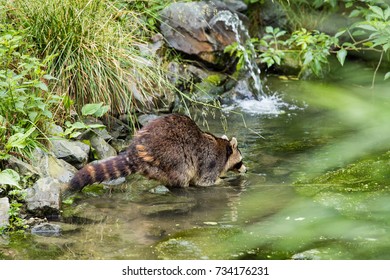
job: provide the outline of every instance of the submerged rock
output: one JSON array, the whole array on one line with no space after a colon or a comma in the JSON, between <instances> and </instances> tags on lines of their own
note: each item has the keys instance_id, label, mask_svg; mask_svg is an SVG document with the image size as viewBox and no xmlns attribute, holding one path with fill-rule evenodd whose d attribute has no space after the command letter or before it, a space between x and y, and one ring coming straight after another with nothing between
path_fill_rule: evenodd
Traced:
<instances>
[{"instance_id":1,"label":"submerged rock","mask_svg":"<svg viewBox=\"0 0 390 280\"><path fill-rule=\"evenodd\" d=\"M193 209L197 205L196 200L192 198L171 196L172 195L163 195L151 194L148 198L146 193L143 198L146 204L140 208L140 212L144 215L149 216L154 216L168 214L183 214L187 213Z\"/></svg>"},{"instance_id":2,"label":"submerged rock","mask_svg":"<svg viewBox=\"0 0 390 280\"><path fill-rule=\"evenodd\" d=\"M299 194L312 197L312 199L328 208L336 209L340 213L348 217L380 221L387 221L390 208L389 202L390 200L390 179L389 175L390 155L390 151L380 156L373 158L367 158L350 164L345 167L333 171L329 171L317 177L308 179L303 178L298 182L295 183L295 188Z\"/></svg>"},{"instance_id":3,"label":"submerged rock","mask_svg":"<svg viewBox=\"0 0 390 280\"><path fill-rule=\"evenodd\" d=\"M143 215L149 216L153 216L167 214L184 214L189 212L196 204L197 203L175 203L171 204L164 204L152 205L146 206L141 208L140 211Z\"/></svg>"},{"instance_id":4,"label":"submerged rock","mask_svg":"<svg viewBox=\"0 0 390 280\"><path fill-rule=\"evenodd\" d=\"M226 227L205 227L207 228L199 227L178 232L172 235L169 239L158 242L155 247L157 258L167 260L176 259L228 259L233 257L231 254L231 248L222 247L215 245L224 243L228 239L234 239L234 236L241 231L233 227L228 228ZM230 241L229 246L235 246Z\"/></svg>"},{"instance_id":5,"label":"submerged rock","mask_svg":"<svg viewBox=\"0 0 390 280\"><path fill-rule=\"evenodd\" d=\"M186 240L173 238L166 241L162 242L157 245L157 250L159 253L159 258L166 260L175 259L180 259L178 260L187 259L187 260L194 259L209 259L196 244L190 241Z\"/></svg>"},{"instance_id":6,"label":"submerged rock","mask_svg":"<svg viewBox=\"0 0 390 280\"><path fill-rule=\"evenodd\" d=\"M60 226L55 224L47 223L41 223L43 224L36 225L31 229L31 233L35 235L44 236L60 236L62 230Z\"/></svg>"}]
</instances>

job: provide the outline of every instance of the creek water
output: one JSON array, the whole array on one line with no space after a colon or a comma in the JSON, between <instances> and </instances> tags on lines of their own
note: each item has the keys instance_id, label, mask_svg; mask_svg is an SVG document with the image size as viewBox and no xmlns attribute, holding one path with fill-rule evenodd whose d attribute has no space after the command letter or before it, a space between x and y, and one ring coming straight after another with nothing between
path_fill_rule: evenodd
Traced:
<instances>
[{"instance_id":1,"label":"creek water","mask_svg":"<svg viewBox=\"0 0 390 280\"><path fill-rule=\"evenodd\" d=\"M100 192L85 192L71 205L65 207L61 220L51 222L62 226L61 234L54 236L43 236L27 234L5 237L0 240L0 258L9 259L255 259L390 259L389 212L390 208L389 175L378 171L389 167L388 155L383 158L389 148L388 109L389 99L386 95L386 89L379 84L374 94L355 86L339 84L317 84L299 81L284 81L270 78L267 82L271 96L255 102L244 102L225 108L227 124L226 132L219 118L208 118L209 131L217 135L237 136L248 172L244 175L230 174L220 186L169 191L155 183L138 176L132 176L121 186ZM352 167L358 167L362 161L369 171L357 171ZM344 174L338 182L331 176Z\"/></svg>"}]
</instances>

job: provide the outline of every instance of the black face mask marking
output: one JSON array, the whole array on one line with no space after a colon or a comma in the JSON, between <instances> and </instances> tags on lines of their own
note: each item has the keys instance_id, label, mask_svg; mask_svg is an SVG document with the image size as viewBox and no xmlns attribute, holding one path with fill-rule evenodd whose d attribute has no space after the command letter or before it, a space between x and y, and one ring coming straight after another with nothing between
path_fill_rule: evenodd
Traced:
<instances>
[{"instance_id":1,"label":"black face mask marking","mask_svg":"<svg viewBox=\"0 0 390 280\"><path fill-rule=\"evenodd\" d=\"M242 161L238 162L238 163L234 165L232 169L235 170L239 170L243 164L243 162Z\"/></svg>"},{"instance_id":2,"label":"black face mask marking","mask_svg":"<svg viewBox=\"0 0 390 280\"><path fill-rule=\"evenodd\" d=\"M233 150L231 146L229 144L226 149L227 149L227 158L228 158L233 154Z\"/></svg>"}]
</instances>

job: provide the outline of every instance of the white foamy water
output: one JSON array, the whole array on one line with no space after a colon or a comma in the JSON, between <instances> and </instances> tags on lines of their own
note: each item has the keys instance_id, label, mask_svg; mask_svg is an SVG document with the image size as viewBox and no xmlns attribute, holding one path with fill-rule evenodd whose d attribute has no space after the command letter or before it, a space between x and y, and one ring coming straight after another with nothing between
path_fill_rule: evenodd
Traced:
<instances>
[{"instance_id":1,"label":"white foamy water","mask_svg":"<svg viewBox=\"0 0 390 280\"><path fill-rule=\"evenodd\" d=\"M213 17L212 21L210 22L210 26L214 26L220 21L224 22L225 26L230 27L232 31L235 35L236 42L238 43L238 48L242 53L244 61L244 68L250 76L252 80L253 84L253 88L255 96L259 96L262 92L262 87L260 77L260 70L255 61L256 51L255 53L254 47L250 40L249 32L236 13L232 13L231 11L225 10L223 11L219 11L217 15ZM250 51L249 53L247 47Z\"/></svg>"},{"instance_id":2,"label":"white foamy water","mask_svg":"<svg viewBox=\"0 0 390 280\"><path fill-rule=\"evenodd\" d=\"M225 111L228 111L240 109L244 112L253 115L262 115L260 114L269 115L275 115L284 114L286 109L290 109L292 110L298 108L294 105L291 105L285 102L277 95L273 95L269 96L261 96L259 100L236 100L235 104L224 108Z\"/></svg>"}]
</instances>

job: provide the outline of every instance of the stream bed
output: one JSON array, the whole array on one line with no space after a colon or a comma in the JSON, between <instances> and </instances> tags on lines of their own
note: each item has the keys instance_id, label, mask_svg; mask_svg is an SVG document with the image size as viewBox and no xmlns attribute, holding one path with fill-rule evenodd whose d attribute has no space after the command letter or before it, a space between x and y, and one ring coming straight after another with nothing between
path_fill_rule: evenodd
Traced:
<instances>
[{"instance_id":1,"label":"stream bed","mask_svg":"<svg viewBox=\"0 0 390 280\"><path fill-rule=\"evenodd\" d=\"M65 205L61 219L50 223L61 228L59 234L39 235L29 233L0 238L0 259L390 259L390 174L390 158L389 97L385 86L378 85L374 93L363 88L341 84L323 84L268 78L270 97L256 102L243 102L232 108L226 108L226 132L219 117L208 119L209 131L217 135L236 136L248 170L244 175L229 174L222 184L214 187L167 191L165 187L136 175L130 176L125 184L99 193L86 191L71 205Z\"/></svg>"}]
</instances>

